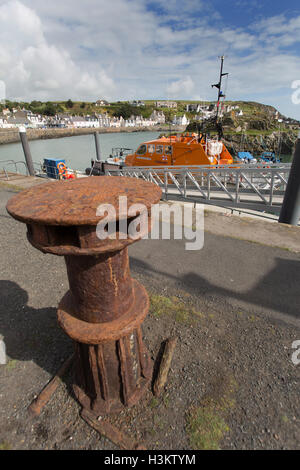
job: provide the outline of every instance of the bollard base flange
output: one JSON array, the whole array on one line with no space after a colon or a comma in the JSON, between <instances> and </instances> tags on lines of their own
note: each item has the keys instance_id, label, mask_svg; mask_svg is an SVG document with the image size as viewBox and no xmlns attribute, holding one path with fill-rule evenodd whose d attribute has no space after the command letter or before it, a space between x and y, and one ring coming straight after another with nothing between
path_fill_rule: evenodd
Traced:
<instances>
[{"instance_id":1,"label":"bollard base flange","mask_svg":"<svg viewBox=\"0 0 300 470\"><path fill-rule=\"evenodd\" d=\"M119 412L136 404L147 389L152 377L152 362L148 352L143 342L141 325L149 309L149 300L147 292L143 286L134 280L133 285L134 302L128 312L121 318L105 323L93 324L85 322L75 316L76 312L74 308L72 295L69 291L60 302L58 313L58 322L65 332L75 341L75 356L76 372L74 388L74 392L78 400L84 408L98 415Z\"/></svg>"},{"instance_id":2,"label":"bollard base flange","mask_svg":"<svg viewBox=\"0 0 300 470\"><path fill-rule=\"evenodd\" d=\"M124 402L124 397L122 391L120 396L113 399L105 400L103 398L99 398L99 396L94 399L87 395L82 389L79 385L74 384L73 389L75 396L81 405L83 410L87 410L93 414L96 417L109 414L119 413L137 404L138 402L146 392L150 386L152 375L152 365L149 361L149 378L141 378L138 384L136 384L136 389L128 399L126 405Z\"/></svg>"}]
</instances>

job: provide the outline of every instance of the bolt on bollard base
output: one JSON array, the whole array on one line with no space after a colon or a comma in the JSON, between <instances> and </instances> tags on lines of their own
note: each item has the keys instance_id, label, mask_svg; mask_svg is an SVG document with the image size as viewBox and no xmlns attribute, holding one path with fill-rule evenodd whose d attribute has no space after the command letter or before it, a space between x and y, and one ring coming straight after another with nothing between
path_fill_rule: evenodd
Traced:
<instances>
[{"instance_id":1,"label":"bolt on bollard base","mask_svg":"<svg viewBox=\"0 0 300 470\"><path fill-rule=\"evenodd\" d=\"M139 283L131 278L127 246L138 240L119 237L118 228L121 224L116 224L115 239L100 240L96 233L96 226L102 218L95 215L99 204L112 204L116 208L116 221L127 219L127 225L133 220L124 213L120 213L116 206L119 195L127 195L129 208L132 204L143 204L149 221L151 206L159 201L161 196L161 189L154 184L129 178L104 176L86 178L70 181L60 181L39 186L23 192L13 197L7 204L7 210L16 219L27 224L28 231L27 236L30 243L42 252L64 256L66 264L70 288L58 305L58 322L67 335L73 339L75 347L75 372L74 393L83 407L97 414L118 412L137 403L147 388L152 374L152 362L143 341L141 326L149 310L149 299L145 288ZM140 239L147 233L148 229L140 235Z\"/></svg>"}]
</instances>

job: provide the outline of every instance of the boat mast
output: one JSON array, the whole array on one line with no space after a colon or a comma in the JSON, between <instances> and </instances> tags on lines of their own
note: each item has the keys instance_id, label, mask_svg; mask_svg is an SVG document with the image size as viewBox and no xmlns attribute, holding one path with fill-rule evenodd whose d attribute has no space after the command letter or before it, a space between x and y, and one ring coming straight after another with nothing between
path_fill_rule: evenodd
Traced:
<instances>
[{"instance_id":1,"label":"boat mast","mask_svg":"<svg viewBox=\"0 0 300 470\"><path fill-rule=\"evenodd\" d=\"M220 76L219 83L212 85L212 87L216 87L218 90L217 112L216 115L216 123L218 123L219 118L219 114L221 102L221 98L225 98L227 96L223 93L222 88L222 80L224 76L228 76L230 74L226 73L223 73L223 69L224 61L225 57L223 56L220 57L221 61Z\"/></svg>"}]
</instances>

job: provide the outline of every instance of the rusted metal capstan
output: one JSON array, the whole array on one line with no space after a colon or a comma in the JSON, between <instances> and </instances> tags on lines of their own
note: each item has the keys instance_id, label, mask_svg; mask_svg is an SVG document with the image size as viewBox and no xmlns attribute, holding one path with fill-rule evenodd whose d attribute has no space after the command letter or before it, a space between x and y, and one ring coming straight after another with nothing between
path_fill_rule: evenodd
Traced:
<instances>
[{"instance_id":1,"label":"rusted metal capstan","mask_svg":"<svg viewBox=\"0 0 300 470\"><path fill-rule=\"evenodd\" d=\"M76 369L74 389L77 398L85 409L101 414L119 411L136 403L143 394L152 375L152 363L142 338L141 325L148 312L149 300L146 290L141 284L131 278L127 246L138 240L124 236L124 230L138 215L128 218L128 212L119 207L119 196L127 196L127 205L142 204L149 221L151 206L160 200L161 190L155 184L130 178L104 176L84 178L73 181L63 181L46 184L24 191L10 199L7 205L7 210L11 216L27 225L27 236L30 243L40 251L65 257L70 288L59 304L58 311L58 322L67 335L74 340ZM99 239L96 232L96 225L107 215L97 216L97 210L101 204L111 204L115 209L115 234L110 233L109 238ZM139 239L146 235L141 231Z\"/></svg>"}]
</instances>

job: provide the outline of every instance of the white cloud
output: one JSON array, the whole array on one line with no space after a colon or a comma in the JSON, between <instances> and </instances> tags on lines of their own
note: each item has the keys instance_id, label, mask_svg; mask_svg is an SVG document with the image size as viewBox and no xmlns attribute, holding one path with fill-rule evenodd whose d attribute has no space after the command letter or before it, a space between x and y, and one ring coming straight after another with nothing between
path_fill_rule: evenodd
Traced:
<instances>
[{"instance_id":1,"label":"white cloud","mask_svg":"<svg viewBox=\"0 0 300 470\"><path fill-rule=\"evenodd\" d=\"M180 80L173 81L167 88L167 92L170 96L180 98L184 98L187 96L191 96L194 90L195 86L193 81L190 76L187 77Z\"/></svg>"},{"instance_id":2,"label":"white cloud","mask_svg":"<svg viewBox=\"0 0 300 470\"><path fill-rule=\"evenodd\" d=\"M14 0L0 6L0 38L1 44L5 44L5 48L0 55L1 75L6 84L7 96L16 99L47 99L64 98L69 95L79 98L82 93L87 97L92 97L103 94L109 96L114 92L115 86L113 82L100 67L95 74L83 70L71 57L67 49L49 43L45 36L42 22L34 10L24 5L20 1Z\"/></svg>"},{"instance_id":3,"label":"white cloud","mask_svg":"<svg viewBox=\"0 0 300 470\"><path fill-rule=\"evenodd\" d=\"M280 97L289 92L292 81L300 79L299 53L281 48L297 44L300 38L300 17L288 19L282 14L255 23L247 28L222 25L209 3L196 0L170 0L166 2L162 0L115 0L111 2L104 0L71 0L44 2L37 0L0 0L0 42L5 47L0 48L0 77L6 84L8 97L27 99L65 99L94 100L98 98L117 99L184 97L193 99L200 95L207 99L215 99L217 91L209 86L217 81L219 70L218 55L226 55L225 68L230 74L227 93L228 99L254 99L269 100L276 106L276 95L284 113L295 115L300 111L291 104L291 100L283 101ZM146 7L150 2L161 8L162 13L158 14Z\"/></svg>"}]
</instances>

